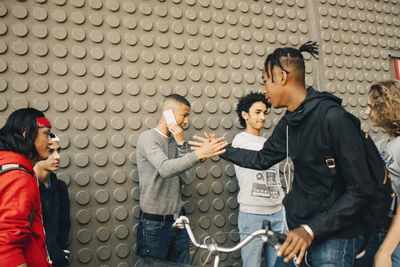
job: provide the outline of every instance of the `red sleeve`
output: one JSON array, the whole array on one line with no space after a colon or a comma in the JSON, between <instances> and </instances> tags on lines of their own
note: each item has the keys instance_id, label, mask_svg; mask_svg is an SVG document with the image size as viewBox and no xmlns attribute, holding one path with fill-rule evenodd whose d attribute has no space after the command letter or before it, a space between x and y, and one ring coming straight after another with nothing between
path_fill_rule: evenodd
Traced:
<instances>
[{"instance_id":1,"label":"red sleeve","mask_svg":"<svg viewBox=\"0 0 400 267\"><path fill-rule=\"evenodd\" d=\"M24 248L26 245L31 234L31 226L28 218L31 214L33 209L35 209L35 183L33 182L33 178L23 171L16 170L3 174L0 180L0 266L15 266L26 262L24 255Z\"/></svg>"}]
</instances>

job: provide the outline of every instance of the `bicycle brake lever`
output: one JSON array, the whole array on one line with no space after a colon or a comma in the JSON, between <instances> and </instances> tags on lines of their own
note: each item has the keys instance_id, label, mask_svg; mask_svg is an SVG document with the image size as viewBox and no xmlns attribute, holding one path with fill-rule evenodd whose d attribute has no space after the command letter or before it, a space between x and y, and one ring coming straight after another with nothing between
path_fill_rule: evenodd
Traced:
<instances>
[{"instance_id":1,"label":"bicycle brake lever","mask_svg":"<svg viewBox=\"0 0 400 267\"><path fill-rule=\"evenodd\" d=\"M266 230L267 231L269 231L271 228L271 222L268 220L264 220L262 226L262 228Z\"/></svg>"},{"instance_id":2,"label":"bicycle brake lever","mask_svg":"<svg viewBox=\"0 0 400 267\"><path fill-rule=\"evenodd\" d=\"M275 232L272 232L272 234L268 233L268 238L266 242L268 244L276 248L277 250L285 241L287 236L286 235L286 234L279 233Z\"/></svg>"},{"instance_id":3,"label":"bicycle brake lever","mask_svg":"<svg viewBox=\"0 0 400 267\"><path fill-rule=\"evenodd\" d=\"M287 235L285 234L280 233L276 233L276 234L278 238L278 242L281 244L282 244L286 241Z\"/></svg>"}]
</instances>

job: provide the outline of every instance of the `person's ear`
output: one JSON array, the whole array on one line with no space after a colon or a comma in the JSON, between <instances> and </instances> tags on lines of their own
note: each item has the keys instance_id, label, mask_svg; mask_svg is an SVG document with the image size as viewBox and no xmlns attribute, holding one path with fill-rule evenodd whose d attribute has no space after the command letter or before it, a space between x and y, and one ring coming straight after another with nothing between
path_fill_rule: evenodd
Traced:
<instances>
[{"instance_id":1,"label":"person's ear","mask_svg":"<svg viewBox=\"0 0 400 267\"><path fill-rule=\"evenodd\" d=\"M282 70L281 71L279 76L280 80L280 84L283 86L284 84L285 86L288 81L288 73Z\"/></svg>"},{"instance_id":2,"label":"person's ear","mask_svg":"<svg viewBox=\"0 0 400 267\"><path fill-rule=\"evenodd\" d=\"M26 139L26 130L25 128L22 134L23 138Z\"/></svg>"},{"instance_id":3,"label":"person's ear","mask_svg":"<svg viewBox=\"0 0 400 267\"><path fill-rule=\"evenodd\" d=\"M243 111L242 110L241 114L243 118L243 119L247 120L248 118L249 117L247 112Z\"/></svg>"}]
</instances>

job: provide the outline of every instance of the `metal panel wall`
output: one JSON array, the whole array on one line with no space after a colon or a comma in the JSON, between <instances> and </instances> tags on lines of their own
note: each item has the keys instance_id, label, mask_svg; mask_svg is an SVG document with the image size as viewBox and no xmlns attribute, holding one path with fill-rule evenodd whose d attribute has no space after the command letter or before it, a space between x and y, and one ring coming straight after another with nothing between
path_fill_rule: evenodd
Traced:
<instances>
[{"instance_id":1,"label":"metal panel wall","mask_svg":"<svg viewBox=\"0 0 400 267\"><path fill-rule=\"evenodd\" d=\"M343 98L345 107L363 120L363 127L377 136L384 134L380 129L371 128L364 113L367 101L366 92L371 81L390 78L389 50L400 50L400 0L367 1L341 0L267 0L263 1L209 0L134 1L124 0L50 0L23 1L2 0L0 6L0 126L4 125L7 116L17 108L34 107L44 112L54 125L54 131L60 136L63 150L59 178L68 183L71 201L71 238L72 266L135 266L135 235L139 210L139 194L137 172L135 162L135 150L138 134L155 126L161 114L160 105L163 98L173 92L185 95L192 104L190 124L186 130L187 140L193 135L205 131L225 136L229 142L240 130L234 109L239 98L250 91L259 91L262 86L261 72L266 55L281 46L298 46L308 40L317 40L321 45L319 62L306 55L306 83ZM238 187L234 174L233 166L217 157L196 166L196 178L194 184L184 187L184 196L187 201L186 209L191 220L209 234L230 233L215 237L219 244L229 246L240 240L236 233L238 204L236 198ZM271 110L263 134L267 137L285 110ZM240 266L240 252L222 256L222 264ZM199 252L195 262L206 259L207 252ZM196 237L205 237L201 231L195 230Z\"/></svg>"}]
</instances>

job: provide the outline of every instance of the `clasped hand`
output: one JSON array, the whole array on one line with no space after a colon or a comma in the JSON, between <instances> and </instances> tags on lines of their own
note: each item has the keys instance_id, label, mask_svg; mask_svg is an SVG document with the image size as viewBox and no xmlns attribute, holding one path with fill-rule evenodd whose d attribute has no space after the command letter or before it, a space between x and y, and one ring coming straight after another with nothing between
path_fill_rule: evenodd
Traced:
<instances>
[{"instance_id":1,"label":"clasped hand","mask_svg":"<svg viewBox=\"0 0 400 267\"><path fill-rule=\"evenodd\" d=\"M195 152L199 160L208 158L216 156L221 154L225 152L225 148L228 144L225 140L224 142L224 137L215 138L213 135L210 135L206 133L204 133L205 137L196 136L192 136L195 141L189 141L190 146L191 144L191 149Z\"/></svg>"}]
</instances>

